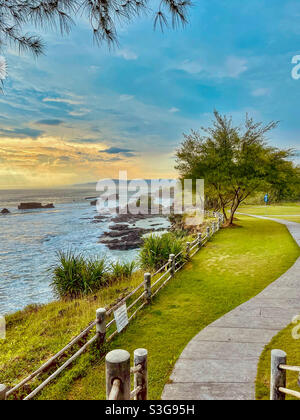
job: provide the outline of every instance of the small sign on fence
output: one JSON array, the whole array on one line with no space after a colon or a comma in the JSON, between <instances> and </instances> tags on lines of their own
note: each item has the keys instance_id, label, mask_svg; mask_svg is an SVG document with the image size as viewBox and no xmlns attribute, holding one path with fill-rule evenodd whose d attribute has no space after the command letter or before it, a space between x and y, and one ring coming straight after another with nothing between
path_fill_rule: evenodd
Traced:
<instances>
[{"instance_id":1,"label":"small sign on fence","mask_svg":"<svg viewBox=\"0 0 300 420\"><path fill-rule=\"evenodd\" d=\"M128 318L127 308L126 303L125 304L121 306L117 309L114 312L114 316L116 323L118 333L120 333L128 324L129 323Z\"/></svg>"}]
</instances>

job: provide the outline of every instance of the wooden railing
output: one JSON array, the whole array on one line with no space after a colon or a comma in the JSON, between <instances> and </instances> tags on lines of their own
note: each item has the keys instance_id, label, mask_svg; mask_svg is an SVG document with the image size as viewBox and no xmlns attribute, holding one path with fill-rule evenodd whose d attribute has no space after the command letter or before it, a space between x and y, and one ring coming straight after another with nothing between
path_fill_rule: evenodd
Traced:
<instances>
[{"instance_id":1,"label":"wooden railing","mask_svg":"<svg viewBox=\"0 0 300 420\"><path fill-rule=\"evenodd\" d=\"M134 367L130 368L130 354L124 350L113 350L106 355L106 400L128 400L132 399L137 400L147 400L148 390L148 359L147 361L148 354L146 349L138 349L134 351ZM131 374L134 374L134 388L131 392Z\"/></svg>"},{"instance_id":2,"label":"wooden railing","mask_svg":"<svg viewBox=\"0 0 300 420\"><path fill-rule=\"evenodd\" d=\"M287 394L294 397L300 399L300 392L292 390L286 388L286 375L287 371L295 372L299 374L298 383L300 387L300 366L293 366L287 365L287 355L284 351L275 349L271 353L271 379L270 396L270 400L285 400Z\"/></svg>"},{"instance_id":3,"label":"wooden railing","mask_svg":"<svg viewBox=\"0 0 300 420\"><path fill-rule=\"evenodd\" d=\"M0 384L0 399L5 399L16 392L30 381L52 366L75 345L79 343L90 334L92 330L96 327L96 334L91 337L82 347L61 366L36 388L23 399L30 400L33 398L79 357L80 355L84 353L91 344L96 343L99 348L106 342L111 341L119 332L115 329L116 321L114 314L115 310L125 304L127 305L128 319L128 323L133 319L140 310L150 303L153 298L174 276L209 240L220 228L224 221L223 215L217 212L205 212L206 216L214 217L216 219L207 227L205 235L199 233L193 242L187 242L185 250L178 253L177 255L171 254L168 261L153 274L149 273L144 273L144 281L140 284L126 296L122 298L112 308L99 308L96 312L96 320L91 322L80 334L75 337L62 349L36 370L16 385L10 389L4 385Z\"/></svg>"}]
</instances>

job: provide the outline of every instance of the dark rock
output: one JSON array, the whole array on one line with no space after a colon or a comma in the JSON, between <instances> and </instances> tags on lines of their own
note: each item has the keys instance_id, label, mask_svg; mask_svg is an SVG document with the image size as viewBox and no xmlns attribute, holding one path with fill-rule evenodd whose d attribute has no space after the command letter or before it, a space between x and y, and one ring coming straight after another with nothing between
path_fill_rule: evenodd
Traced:
<instances>
[{"instance_id":1,"label":"dark rock","mask_svg":"<svg viewBox=\"0 0 300 420\"><path fill-rule=\"evenodd\" d=\"M97 204L98 199L96 199L90 202L91 207L92 206L96 206Z\"/></svg>"},{"instance_id":2,"label":"dark rock","mask_svg":"<svg viewBox=\"0 0 300 420\"><path fill-rule=\"evenodd\" d=\"M148 230L140 228L130 228L129 229L127 225L123 230L112 230L103 234L100 238L99 242L104 244L111 250L126 250L139 248L142 244L143 240L142 235Z\"/></svg>"},{"instance_id":3,"label":"dark rock","mask_svg":"<svg viewBox=\"0 0 300 420\"><path fill-rule=\"evenodd\" d=\"M128 224L115 224L115 225L108 227L111 229L109 230L114 230L123 231L128 229Z\"/></svg>"},{"instance_id":4,"label":"dark rock","mask_svg":"<svg viewBox=\"0 0 300 420\"><path fill-rule=\"evenodd\" d=\"M4 208L1 212L1 214L10 214L10 211L8 209Z\"/></svg>"},{"instance_id":5,"label":"dark rock","mask_svg":"<svg viewBox=\"0 0 300 420\"><path fill-rule=\"evenodd\" d=\"M107 216L100 215L96 215L95 217L94 215L94 219L99 220L103 220L107 218Z\"/></svg>"},{"instance_id":6,"label":"dark rock","mask_svg":"<svg viewBox=\"0 0 300 420\"><path fill-rule=\"evenodd\" d=\"M51 203L44 206L40 203L31 202L29 203L21 203L18 207L19 210L39 209L50 209L54 208L54 205Z\"/></svg>"}]
</instances>

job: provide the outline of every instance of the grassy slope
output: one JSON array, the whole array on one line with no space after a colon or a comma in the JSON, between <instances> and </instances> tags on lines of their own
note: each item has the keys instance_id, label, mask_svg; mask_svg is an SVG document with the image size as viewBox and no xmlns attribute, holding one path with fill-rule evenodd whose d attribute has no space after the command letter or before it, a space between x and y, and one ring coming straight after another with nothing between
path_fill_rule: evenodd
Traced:
<instances>
[{"instance_id":1,"label":"grassy slope","mask_svg":"<svg viewBox=\"0 0 300 420\"><path fill-rule=\"evenodd\" d=\"M135 348L144 347L149 350L149 386L151 399L159 399L165 383L167 382L175 362L190 339L203 328L213 321L243 302L254 296L288 269L299 255L299 250L284 226L269 221L240 217L240 227L223 230L188 264L185 270L178 274L154 300L151 306L143 310L129 326L126 331L118 336L104 351L122 347L132 353ZM93 351L80 358L76 364L40 395L40 399L105 399L105 379L103 359Z\"/></svg>"},{"instance_id":2,"label":"grassy slope","mask_svg":"<svg viewBox=\"0 0 300 420\"><path fill-rule=\"evenodd\" d=\"M244 205L240 207L238 211L249 214L260 215L267 215L271 216L282 215L298 215L298 213L300 217L300 204L298 203L288 203L286 204L285 203L278 205L279 204L266 206L264 205Z\"/></svg>"},{"instance_id":3,"label":"grassy slope","mask_svg":"<svg viewBox=\"0 0 300 420\"><path fill-rule=\"evenodd\" d=\"M287 364L300 366L300 339L297 340L292 337L292 331L296 326L296 324L292 324L286 328L273 338L269 345L265 348L261 356L258 368L258 372L256 386L256 398L259 400L269 400L270 384L270 367L271 349L279 349L284 350L287 354ZM287 372L287 388L299 391L299 387L297 383L298 374L294 372ZM295 398L287 396L287 399L295 399ZM299 327L298 329L298 335L299 333Z\"/></svg>"},{"instance_id":4,"label":"grassy slope","mask_svg":"<svg viewBox=\"0 0 300 420\"><path fill-rule=\"evenodd\" d=\"M6 317L7 331L7 336L5 341L0 340L0 383L5 383L10 385L25 377L62 348L76 335L94 319L96 309L112 302L124 291L142 281L141 274L136 274L131 281L121 282L103 290L103 291L89 297L70 302L59 301L38 307L34 306L29 307L24 310Z\"/></svg>"}]
</instances>

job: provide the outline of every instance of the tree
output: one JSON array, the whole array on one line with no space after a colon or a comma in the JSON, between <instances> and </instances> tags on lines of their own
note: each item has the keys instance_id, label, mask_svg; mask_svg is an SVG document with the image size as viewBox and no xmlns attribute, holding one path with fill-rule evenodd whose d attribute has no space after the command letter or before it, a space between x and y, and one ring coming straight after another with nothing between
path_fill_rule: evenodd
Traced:
<instances>
[{"instance_id":1,"label":"tree","mask_svg":"<svg viewBox=\"0 0 300 420\"><path fill-rule=\"evenodd\" d=\"M83 15L88 18L93 33L94 39L97 43L107 42L110 46L117 43L118 39L116 24L130 21L137 16L140 16L142 12L147 12L151 0L0 0L0 51L9 44L13 44L21 51L30 51L37 55L41 54L44 50L44 44L41 37L27 33L24 28L29 25L33 25L38 28L44 27L59 28L62 33L68 33L74 23L75 17ZM155 14L154 25L158 25L162 28L168 25L168 17L171 17L171 22L174 27L178 25L187 23L187 11L191 4L189 0L161 0L159 8Z\"/></svg>"},{"instance_id":2,"label":"tree","mask_svg":"<svg viewBox=\"0 0 300 420\"><path fill-rule=\"evenodd\" d=\"M190 178L195 179L203 178L205 182L205 191L209 199L218 201L219 206L222 210L228 226L233 224L235 214L239 206L252 194L259 191L278 190L279 184L281 190L288 189L292 178L294 183L299 182L299 168L295 168L292 162L288 160L293 154L292 150L282 150L269 146L266 141L265 135L277 126L278 122L271 122L265 125L260 122L256 123L246 115L243 127L233 126L232 119L221 115L215 110L214 115L215 119L212 126L208 128L201 128L202 133L198 131L193 131L188 135L184 134L184 141L176 152L176 168L183 179ZM229 217L226 211L227 206L230 210Z\"/></svg>"}]
</instances>

